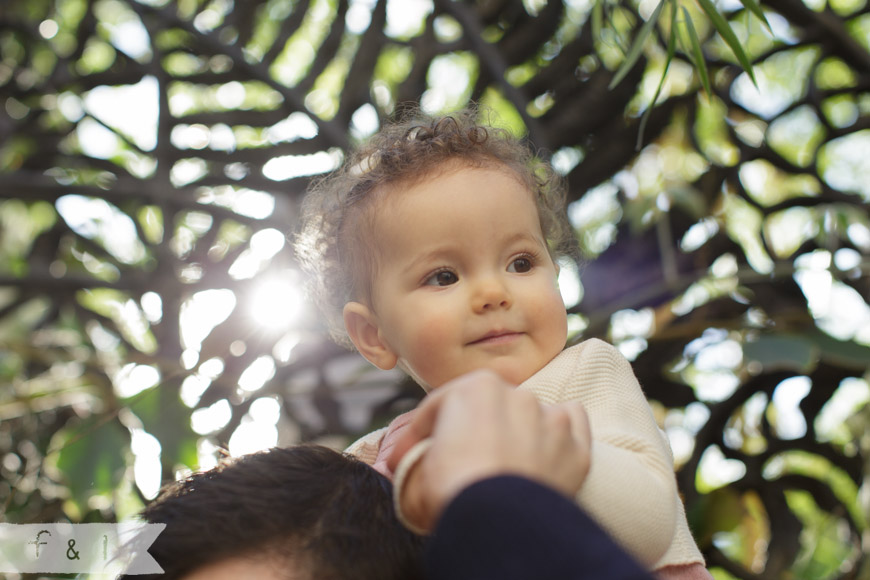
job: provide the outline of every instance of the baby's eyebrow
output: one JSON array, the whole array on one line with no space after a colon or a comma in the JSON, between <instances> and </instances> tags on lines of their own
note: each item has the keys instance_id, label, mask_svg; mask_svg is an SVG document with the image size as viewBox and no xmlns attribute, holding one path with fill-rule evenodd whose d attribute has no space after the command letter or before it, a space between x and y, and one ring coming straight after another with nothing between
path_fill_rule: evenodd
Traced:
<instances>
[{"instance_id":1,"label":"baby's eyebrow","mask_svg":"<svg viewBox=\"0 0 870 580\"><path fill-rule=\"evenodd\" d=\"M453 259L457 259L462 252L462 248L446 240L431 247L410 259L404 266L404 270L415 270L431 263ZM515 231L507 234L499 239L493 240L493 243L508 246L524 243L530 243L546 249L546 241L540 236L533 232L523 231Z\"/></svg>"},{"instance_id":2,"label":"baby's eyebrow","mask_svg":"<svg viewBox=\"0 0 870 580\"><path fill-rule=\"evenodd\" d=\"M414 257L407 265L408 270L431 262L435 262L449 258L458 252L452 248L450 244L441 244Z\"/></svg>"},{"instance_id":3,"label":"baby's eyebrow","mask_svg":"<svg viewBox=\"0 0 870 580\"><path fill-rule=\"evenodd\" d=\"M521 242L531 242L538 245L546 245L544 239L532 233L524 231L521 231L505 236L501 242L505 245Z\"/></svg>"}]
</instances>

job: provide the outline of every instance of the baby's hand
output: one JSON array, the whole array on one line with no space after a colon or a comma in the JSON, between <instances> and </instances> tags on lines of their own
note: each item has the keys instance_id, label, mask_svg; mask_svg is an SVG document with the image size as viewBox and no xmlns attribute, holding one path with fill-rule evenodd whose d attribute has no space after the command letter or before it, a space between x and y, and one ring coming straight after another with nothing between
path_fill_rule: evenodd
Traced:
<instances>
[{"instance_id":1,"label":"baby's hand","mask_svg":"<svg viewBox=\"0 0 870 580\"><path fill-rule=\"evenodd\" d=\"M573 435L581 453L578 460L585 463L585 468L587 475L590 467L590 459L592 438L588 415L582 403L575 401L562 402L552 406L552 408L560 409L568 415L570 422Z\"/></svg>"}]
</instances>

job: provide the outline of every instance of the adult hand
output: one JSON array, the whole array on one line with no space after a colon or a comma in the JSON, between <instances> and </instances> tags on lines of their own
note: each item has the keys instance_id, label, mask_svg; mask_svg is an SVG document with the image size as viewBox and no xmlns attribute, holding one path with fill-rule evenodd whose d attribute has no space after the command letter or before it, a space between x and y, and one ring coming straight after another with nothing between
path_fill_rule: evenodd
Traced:
<instances>
[{"instance_id":1,"label":"adult hand","mask_svg":"<svg viewBox=\"0 0 870 580\"><path fill-rule=\"evenodd\" d=\"M404 454L416 444L430 437L432 444L408 476L401 497L402 511L412 524L424 530L432 529L442 511L457 494L476 481L499 475L511 474L525 477L550 487L572 498L581 486L589 470L591 434L585 410L579 402L550 407L540 404L530 392L518 390L491 371L480 370L464 375L440 387L421 402L414 418L398 441L387 464L394 470Z\"/></svg>"}]
</instances>

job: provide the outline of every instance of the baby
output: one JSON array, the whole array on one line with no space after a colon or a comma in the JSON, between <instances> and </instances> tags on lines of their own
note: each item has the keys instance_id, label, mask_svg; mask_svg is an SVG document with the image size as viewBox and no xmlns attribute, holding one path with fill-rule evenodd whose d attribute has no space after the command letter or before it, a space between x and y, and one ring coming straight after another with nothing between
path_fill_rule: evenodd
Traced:
<instances>
[{"instance_id":1,"label":"baby","mask_svg":"<svg viewBox=\"0 0 870 580\"><path fill-rule=\"evenodd\" d=\"M567 314L557 285L558 259L577 252L573 230L566 217L564 188L559 177L526 146L503 130L476 123L477 111L469 110L447 117L390 124L349 158L344 168L316 183L306 198L297 253L313 277L313 296L320 301L336 341L355 348L378 369L401 368L427 391L477 369L488 369L549 405L580 400L588 415L593 439L590 472L575 500L648 568L667 578L711 578L690 532L676 486L671 451L626 360L612 347L594 338L567 349ZM391 476L385 465L390 446L410 417L405 413L387 427L361 438L347 450ZM413 458L404 458L396 470L396 498L401 498L403 478L413 466ZM403 515L413 527L413 513Z\"/></svg>"}]
</instances>

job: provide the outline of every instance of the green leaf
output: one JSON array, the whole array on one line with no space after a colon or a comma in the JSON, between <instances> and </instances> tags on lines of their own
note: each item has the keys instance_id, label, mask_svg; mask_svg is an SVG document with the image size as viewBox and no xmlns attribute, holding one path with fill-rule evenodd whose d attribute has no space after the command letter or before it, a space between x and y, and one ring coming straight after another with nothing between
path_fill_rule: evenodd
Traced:
<instances>
[{"instance_id":1,"label":"green leaf","mask_svg":"<svg viewBox=\"0 0 870 580\"><path fill-rule=\"evenodd\" d=\"M835 366L856 370L864 370L870 367L870 347L851 341L841 341L817 330L801 334L793 334L789 333L765 335L743 345L744 360L761 362L765 370L780 369L794 370L804 373L810 373L820 358Z\"/></svg>"},{"instance_id":2,"label":"green leaf","mask_svg":"<svg viewBox=\"0 0 870 580\"><path fill-rule=\"evenodd\" d=\"M742 497L733 489L726 487L713 490L709 493L701 495L692 505L687 507L687 517L696 539L700 547L704 548L712 545L714 535L719 532L736 530L745 516L747 511Z\"/></svg>"},{"instance_id":3,"label":"green leaf","mask_svg":"<svg viewBox=\"0 0 870 580\"><path fill-rule=\"evenodd\" d=\"M191 468L197 467L198 460L196 446L198 436L192 429L190 423L191 410L183 404L179 396L180 378L159 384L137 395L129 405L130 410L141 420L145 431L157 438L161 446L161 463L169 470L178 465L184 465Z\"/></svg>"},{"instance_id":4,"label":"green leaf","mask_svg":"<svg viewBox=\"0 0 870 580\"><path fill-rule=\"evenodd\" d=\"M636 150L640 151L642 144L643 136L648 120L660 94L666 79L669 68L675 54L677 15L677 3L673 1L671 13L671 28L668 41L666 61L662 74L655 92L648 107L641 118L636 145Z\"/></svg>"},{"instance_id":5,"label":"green leaf","mask_svg":"<svg viewBox=\"0 0 870 580\"><path fill-rule=\"evenodd\" d=\"M53 466L68 485L71 500L76 504L80 514L88 511L88 500L95 495L103 495L110 496L123 479L129 453L130 439L129 432L114 418L106 422L105 417L95 416L88 419L63 428L52 438L51 449L56 449Z\"/></svg>"},{"instance_id":6,"label":"green leaf","mask_svg":"<svg viewBox=\"0 0 870 580\"><path fill-rule=\"evenodd\" d=\"M760 6L756 0L740 0L743 5L764 24L767 29L773 34L772 29L763 11Z\"/></svg>"},{"instance_id":7,"label":"green leaf","mask_svg":"<svg viewBox=\"0 0 870 580\"><path fill-rule=\"evenodd\" d=\"M648 20L644 23L623 63L615 75L608 88L611 90L622 81L622 80L635 65L641 54L645 43L657 21L664 5L667 0L660 0L655 10Z\"/></svg>"},{"instance_id":8,"label":"green leaf","mask_svg":"<svg viewBox=\"0 0 870 580\"><path fill-rule=\"evenodd\" d=\"M700 41L690 15L687 9L683 7L687 32L689 36L694 62L701 78L701 82L707 95L713 94L708 72Z\"/></svg>"},{"instance_id":9,"label":"green leaf","mask_svg":"<svg viewBox=\"0 0 870 580\"><path fill-rule=\"evenodd\" d=\"M603 9L604 11L603 5L605 0L598 0L593 7L592 18L592 39L602 39L601 32L603 25Z\"/></svg>"},{"instance_id":10,"label":"green leaf","mask_svg":"<svg viewBox=\"0 0 870 580\"><path fill-rule=\"evenodd\" d=\"M162 208L155 206L144 206L138 210L137 215L138 221L141 226L147 243L154 244L158 244L163 240L164 232L164 220Z\"/></svg>"},{"instance_id":11,"label":"green leaf","mask_svg":"<svg viewBox=\"0 0 870 580\"><path fill-rule=\"evenodd\" d=\"M753 66L744 51L739 40L730 25L715 7L710 0L697 0L702 9L710 19L719 34L732 50L744 70L749 76L753 84L757 85L753 70Z\"/></svg>"},{"instance_id":12,"label":"green leaf","mask_svg":"<svg viewBox=\"0 0 870 580\"><path fill-rule=\"evenodd\" d=\"M789 334L763 335L752 341L743 344L744 362L758 362L766 372L783 369L804 373L810 373L818 361L819 351L813 340L806 336Z\"/></svg>"},{"instance_id":13,"label":"green leaf","mask_svg":"<svg viewBox=\"0 0 870 580\"><path fill-rule=\"evenodd\" d=\"M837 339L819 330L807 334L807 336L819 350L822 358L831 364L845 368L856 370L866 370L870 365L870 347L866 346L855 341L845 341Z\"/></svg>"}]
</instances>

